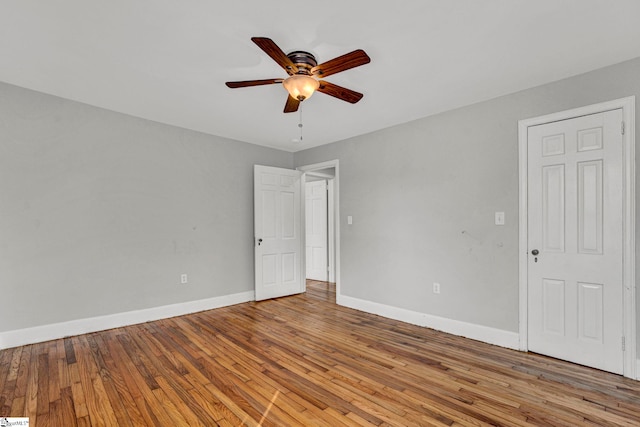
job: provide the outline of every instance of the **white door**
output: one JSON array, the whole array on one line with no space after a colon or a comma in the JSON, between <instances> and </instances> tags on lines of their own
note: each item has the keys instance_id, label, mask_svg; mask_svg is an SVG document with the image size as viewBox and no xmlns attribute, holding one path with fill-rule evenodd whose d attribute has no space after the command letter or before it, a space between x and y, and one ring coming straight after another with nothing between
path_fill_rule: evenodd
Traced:
<instances>
[{"instance_id":1,"label":"white door","mask_svg":"<svg viewBox=\"0 0 640 427\"><path fill-rule=\"evenodd\" d=\"M622 109L610 111L528 128L528 346L531 351L620 374L623 372L623 224Z\"/></svg>"},{"instance_id":2,"label":"white door","mask_svg":"<svg viewBox=\"0 0 640 427\"><path fill-rule=\"evenodd\" d=\"M303 245L301 216L302 172L293 170L254 165L254 220L255 250L255 300L263 300L304 292L303 267Z\"/></svg>"},{"instance_id":3,"label":"white door","mask_svg":"<svg viewBox=\"0 0 640 427\"><path fill-rule=\"evenodd\" d=\"M327 208L327 180L320 180L306 183L305 194L306 201L305 210L306 222L305 220L306 232L306 278L314 280L324 281L328 281L328 266L327 227L328 223Z\"/></svg>"}]
</instances>

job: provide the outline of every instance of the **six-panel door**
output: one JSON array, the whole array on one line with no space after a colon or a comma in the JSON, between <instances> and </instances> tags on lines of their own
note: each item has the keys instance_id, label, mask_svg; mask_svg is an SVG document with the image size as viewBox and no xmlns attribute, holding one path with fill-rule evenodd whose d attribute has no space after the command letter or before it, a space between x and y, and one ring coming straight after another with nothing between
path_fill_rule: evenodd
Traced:
<instances>
[{"instance_id":1,"label":"six-panel door","mask_svg":"<svg viewBox=\"0 0 640 427\"><path fill-rule=\"evenodd\" d=\"M260 300L290 295L304 291L302 254L301 217L301 180L302 172L279 168L254 165L254 223L255 245L255 286L256 300Z\"/></svg>"},{"instance_id":2,"label":"six-panel door","mask_svg":"<svg viewBox=\"0 0 640 427\"><path fill-rule=\"evenodd\" d=\"M529 248L528 271L528 350L617 373L623 372L622 332L623 328L622 236L623 182L622 158L621 109L528 128L528 234Z\"/></svg>"}]
</instances>

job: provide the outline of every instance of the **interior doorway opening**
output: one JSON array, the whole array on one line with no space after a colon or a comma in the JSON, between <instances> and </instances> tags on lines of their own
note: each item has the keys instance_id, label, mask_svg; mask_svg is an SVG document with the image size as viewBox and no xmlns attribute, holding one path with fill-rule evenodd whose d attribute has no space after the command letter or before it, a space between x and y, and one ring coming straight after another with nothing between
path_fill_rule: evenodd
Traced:
<instances>
[{"instance_id":1,"label":"interior doorway opening","mask_svg":"<svg viewBox=\"0 0 640 427\"><path fill-rule=\"evenodd\" d=\"M314 280L318 280L314 274L318 272L318 265L313 265L314 261L326 264L326 281L336 284L336 293L339 294L339 240L338 185L339 179L338 160L325 162L298 167L297 169L303 172L305 199L304 207L305 235L305 277ZM307 189L315 189L315 197L320 196L319 192L322 187L322 183L325 183L326 211L324 211L323 203L316 200L314 213L314 201L312 196L307 201ZM318 238L318 226L325 226L324 241L324 246L314 246ZM326 221L320 215L320 223L313 224L314 219L317 221L319 210L326 214ZM317 253L324 251L325 257L314 257L314 247Z\"/></svg>"},{"instance_id":2,"label":"interior doorway opening","mask_svg":"<svg viewBox=\"0 0 640 427\"><path fill-rule=\"evenodd\" d=\"M309 172L305 176L305 274L306 279L329 282L335 282L334 259L333 216L331 199L335 173L334 167L320 171Z\"/></svg>"}]
</instances>

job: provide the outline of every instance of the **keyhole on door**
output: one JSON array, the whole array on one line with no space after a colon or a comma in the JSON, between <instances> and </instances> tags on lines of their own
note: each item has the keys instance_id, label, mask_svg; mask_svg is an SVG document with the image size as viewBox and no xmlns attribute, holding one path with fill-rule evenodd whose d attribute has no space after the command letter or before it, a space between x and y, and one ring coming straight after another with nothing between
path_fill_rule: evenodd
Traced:
<instances>
[{"instance_id":1,"label":"keyhole on door","mask_svg":"<svg viewBox=\"0 0 640 427\"><path fill-rule=\"evenodd\" d=\"M535 249L531 251L531 254L534 255L534 261L536 264L538 260L537 256L539 253L540 252L536 249Z\"/></svg>"}]
</instances>

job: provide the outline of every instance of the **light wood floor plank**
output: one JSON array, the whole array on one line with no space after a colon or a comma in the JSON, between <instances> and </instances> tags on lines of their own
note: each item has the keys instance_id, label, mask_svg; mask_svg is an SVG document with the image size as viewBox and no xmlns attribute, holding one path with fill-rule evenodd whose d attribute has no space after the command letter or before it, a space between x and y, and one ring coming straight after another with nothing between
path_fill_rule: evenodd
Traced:
<instances>
[{"instance_id":1,"label":"light wood floor plank","mask_svg":"<svg viewBox=\"0 0 640 427\"><path fill-rule=\"evenodd\" d=\"M335 290L332 284L310 281L305 294L261 302L252 302L143 324L0 351L0 416L29 417L31 424L38 427L57 426L297 426L626 426L640 426L640 383L619 376L538 355L509 350L341 307L335 304Z\"/></svg>"}]
</instances>

